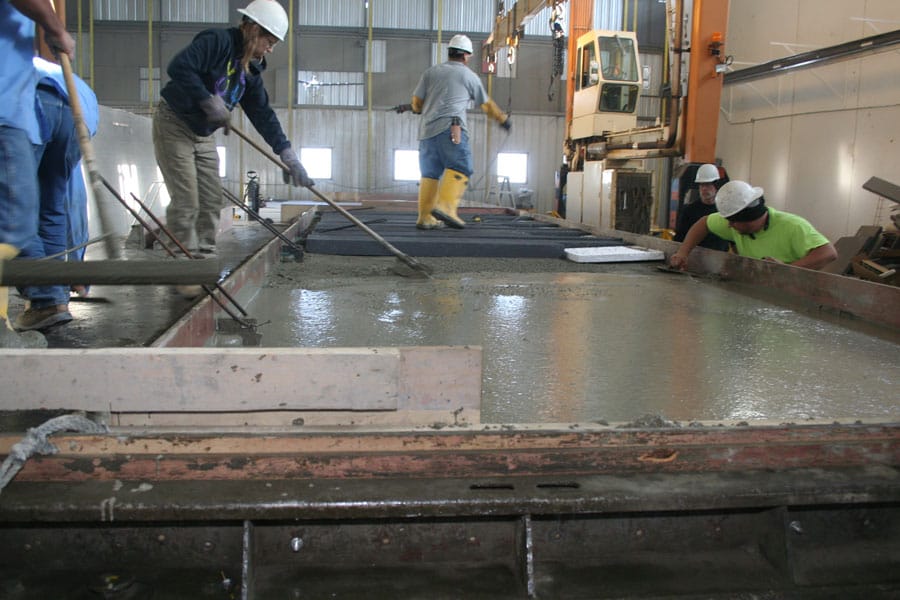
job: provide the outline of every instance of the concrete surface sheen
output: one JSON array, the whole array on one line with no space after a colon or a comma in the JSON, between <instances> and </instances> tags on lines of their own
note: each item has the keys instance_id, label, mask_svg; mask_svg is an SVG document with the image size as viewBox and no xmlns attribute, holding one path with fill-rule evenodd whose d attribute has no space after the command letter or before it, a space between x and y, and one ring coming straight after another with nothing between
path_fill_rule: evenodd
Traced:
<instances>
[{"instance_id":1,"label":"concrete surface sheen","mask_svg":"<svg viewBox=\"0 0 900 600\"><path fill-rule=\"evenodd\" d=\"M263 346L341 347L348 346L481 345L484 352L482 418L483 423L519 423L627 421L652 413L676 420L769 420L797 422L809 419L860 419L896 420L900 415L896 394L900 380L896 340L874 336L743 295L716 281L657 272L655 264L581 265L560 260L458 259L428 259L437 275L425 281L392 276L386 268L388 259L353 259L352 266L340 257L307 256L303 265L281 265L250 307L259 322L273 321L260 328Z\"/></svg>"}]
</instances>

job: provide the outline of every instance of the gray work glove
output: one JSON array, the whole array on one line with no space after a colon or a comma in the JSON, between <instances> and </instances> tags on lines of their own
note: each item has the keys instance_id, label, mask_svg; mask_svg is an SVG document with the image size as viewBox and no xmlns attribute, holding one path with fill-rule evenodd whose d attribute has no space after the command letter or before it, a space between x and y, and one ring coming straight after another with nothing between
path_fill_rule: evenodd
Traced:
<instances>
[{"instance_id":1,"label":"gray work glove","mask_svg":"<svg viewBox=\"0 0 900 600\"><path fill-rule=\"evenodd\" d=\"M198 103L206 116L208 125L215 128L224 127L226 135L230 128L230 112L223 99L217 95L211 95Z\"/></svg>"},{"instance_id":2,"label":"gray work glove","mask_svg":"<svg viewBox=\"0 0 900 600\"><path fill-rule=\"evenodd\" d=\"M284 183L290 183L295 186L306 187L313 187L315 183L308 175L296 154L290 147L281 152L280 157L281 160L290 171L284 171Z\"/></svg>"},{"instance_id":3,"label":"gray work glove","mask_svg":"<svg viewBox=\"0 0 900 600\"><path fill-rule=\"evenodd\" d=\"M509 133L511 129L511 118L507 116L507 119L502 123L499 125L508 133Z\"/></svg>"}]
</instances>

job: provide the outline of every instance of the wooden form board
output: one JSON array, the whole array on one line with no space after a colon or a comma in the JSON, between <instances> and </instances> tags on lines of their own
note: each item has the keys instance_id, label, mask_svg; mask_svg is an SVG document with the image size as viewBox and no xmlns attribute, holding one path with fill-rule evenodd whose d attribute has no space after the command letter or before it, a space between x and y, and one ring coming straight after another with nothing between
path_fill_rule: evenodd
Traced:
<instances>
[{"instance_id":1,"label":"wooden form board","mask_svg":"<svg viewBox=\"0 0 900 600\"><path fill-rule=\"evenodd\" d=\"M410 347L398 348L154 348L0 350L0 358L4 365L0 385L6 391L0 399L0 410L60 409L105 412L218 412L286 410L331 410L370 411L479 409L481 396L481 347Z\"/></svg>"}]
</instances>

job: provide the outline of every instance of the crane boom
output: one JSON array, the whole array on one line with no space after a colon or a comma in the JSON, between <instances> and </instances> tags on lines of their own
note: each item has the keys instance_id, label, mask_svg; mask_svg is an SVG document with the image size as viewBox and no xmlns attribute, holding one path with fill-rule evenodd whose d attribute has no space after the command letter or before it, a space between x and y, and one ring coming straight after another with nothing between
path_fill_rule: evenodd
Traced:
<instances>
[{"instance_id":1,"label":"crane boom","mask_svg":"<svg viewBox=\"0 0 900 600\"><path fill-rule=\"evenodd\" d=\"M545 8L563 4L567 0L516 0L508 10L504 9L503 1L498 2L498 10L493 29L491 34L485 43L485 47L488 53L492 55L501 47L515 47L527 22Z\"/></svg>"}]
</instances>

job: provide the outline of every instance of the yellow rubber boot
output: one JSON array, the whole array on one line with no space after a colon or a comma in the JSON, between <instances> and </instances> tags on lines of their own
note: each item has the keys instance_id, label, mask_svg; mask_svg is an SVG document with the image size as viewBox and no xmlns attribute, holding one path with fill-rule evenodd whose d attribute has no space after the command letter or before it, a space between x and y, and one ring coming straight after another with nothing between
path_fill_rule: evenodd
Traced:
<instances>
[{"instance_id":1,"label":"yellow rubber boot","mask_svg":"<svg viewBox=\"0 0 900 600\"><path fill-rule=\"evenodd\" d=\"M440 222L431 215L431 211L436 207L439 180L430 178L421 178L419 186L418 207L418 217L416 225L417 229L430 230L442 226Z\"/></svg>"},{"instance_id":2,"label":"yellow rubber boot","mask_svg":"<svg viewBox=\"0 0 900 600\"><path fill-rule=\"evenodd\" d=\"M8 330L13 331L14 329L8 318L8 306L9 294L8 287L0 287L0 317ZM0 261L10 260L20 253L14 246L0 243ZM0 276L2 276L2 263L0 263Z\"/></svg>"},{"instance_id":3,"label":"yellow rubber boot","mask_svg":"<svg viewBox=\"0 0 900 600\"><path fill-rule=\"evenodd\" d=\"M438 193L437 207L430 212L434 217L442 221L452 228L461 229L465 228L465 222L458 217L457 208L460 200L465 191L468 181L468 177L457 171L450 169L445 169L440 181Z\"/></svg>"}]
</instances>

